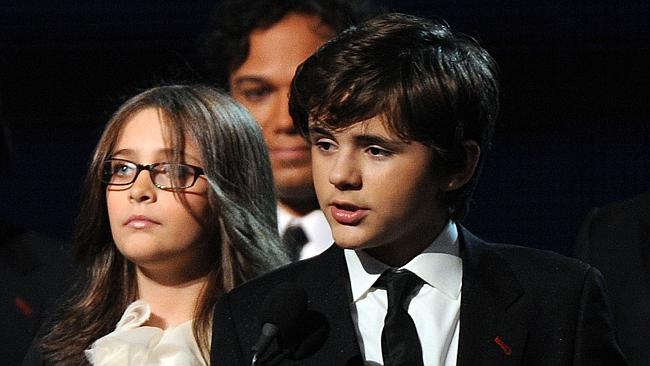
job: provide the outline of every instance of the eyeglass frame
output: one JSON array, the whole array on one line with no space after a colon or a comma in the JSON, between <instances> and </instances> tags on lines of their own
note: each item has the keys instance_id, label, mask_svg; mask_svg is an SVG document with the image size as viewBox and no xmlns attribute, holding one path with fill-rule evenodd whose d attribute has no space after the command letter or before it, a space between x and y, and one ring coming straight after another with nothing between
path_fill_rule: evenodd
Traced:
<instances>
[{"instance_id":1,"label":"eyeglass frame","mask_svg":"<svg viewBox=\"0 0 650 366\"><path fill-rule=\"evenodd\" d=\"M194 186L196 182L201 175L205 175L204 169L190 164L182 163L177 163L163 162L148 164L140 164L126 159L114 158L107 158L102 163L102 172L99 179L104 184L115 186L126 186L134 183L137 179L140 173L145 170L149 171L150 180L154 186L162 190L171 191L177 191L186 189ZM191 168L194 170L193 179L190 185L180 187L169 187L156 183L154 179L155 175L159 173L154 170L155 167L166 164L172 164L179 165ZM105 181L103 169L105 164L110 161L120 161L132 164L136 167L136 171L131 181L127 183L113 183Z\"/></svg>"}]
</instances>

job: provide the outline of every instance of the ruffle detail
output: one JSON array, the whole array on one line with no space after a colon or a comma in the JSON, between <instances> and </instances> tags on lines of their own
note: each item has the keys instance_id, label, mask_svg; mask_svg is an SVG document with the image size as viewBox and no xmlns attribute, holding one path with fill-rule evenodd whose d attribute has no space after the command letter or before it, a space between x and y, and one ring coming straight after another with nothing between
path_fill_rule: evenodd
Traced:
<instances>
[{"instance_id":1,"label":"ruffle detail","mask_svg":"<svg viewBox=\"0 0 650 366\"><path fill-rule=\"evenodd\" d=\"M97 340L85 351L85 355L93 366L115 366L119 365L136 366L168 366L177 365L206 366L192 332L192 320L188 321L179 325L162 330L156 327L142 326L151 316L150 306L144 300L137 300L128 306L113 332Z\"/></svg>"}]
</instances>

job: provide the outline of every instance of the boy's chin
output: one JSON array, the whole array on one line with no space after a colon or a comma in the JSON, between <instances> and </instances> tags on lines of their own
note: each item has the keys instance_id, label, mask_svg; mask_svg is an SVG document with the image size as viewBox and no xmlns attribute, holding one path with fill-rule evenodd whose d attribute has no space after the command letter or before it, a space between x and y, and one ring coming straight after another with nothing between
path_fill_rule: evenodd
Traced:
<instances>
[{"instance_id":1,"label":"boy's chin","mask_svg":"<svg viewBox=\"0 0 650 366\"><path fill-rule=\"evenodd\" d=\"M365 237L345 236L338 236L334 235L336 245L343 249L355 250L368 249L374 246Z\"/></svg>"},{"instance_id":2,"label":"boy's chin","mask_svg":"<svg viewBox=\"0 0 650 366\"><path fill-rule=\"evenodd\" d=\"M343 249L347 249L354 250L364 249L368 246L366 241L361 238L356 237L347 235L334 235L334 240L337 246Z\"/></svg>"}]
</instances>

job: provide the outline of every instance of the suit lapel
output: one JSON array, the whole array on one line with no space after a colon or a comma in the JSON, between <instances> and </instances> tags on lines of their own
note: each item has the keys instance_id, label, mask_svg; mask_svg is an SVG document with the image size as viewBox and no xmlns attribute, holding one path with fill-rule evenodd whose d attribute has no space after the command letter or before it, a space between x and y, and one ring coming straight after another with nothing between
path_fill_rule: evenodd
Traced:
<instances>
[{"instance_id":1,"label":"suit lapel","mask_svg":"<svg viewBox=\"0 0 650 366\"><path fill-rule=\"evenodd\" d=\"M523 295L523 290L506 261L484 242L459 225L459 230L463 263L463 273L460 318L460 332L458 358L457 366L486 365L515 365L519 363L524 349L527 332L523 316L525 312L518 310L516 300Z\"/></svg>"},{"instance_id":2,"label":"suit lapel","mask_svg":"<svg viewBox=\"0 0 650 366\"><path fill-rule=\"evenodd\" d=\"M343 250L334 245L316 259L301 276L307 281L306 289L309 301L309 309L318 312L327 318L329 325L329 335L326 342L319 351L309 358L300 362L301 365L357 365L361 365L361 354L359 349L355 330L350 311L350 306L352 299L349 276ZM312 268L315 273L310 273Z\"/></svg>"}]
</instances>

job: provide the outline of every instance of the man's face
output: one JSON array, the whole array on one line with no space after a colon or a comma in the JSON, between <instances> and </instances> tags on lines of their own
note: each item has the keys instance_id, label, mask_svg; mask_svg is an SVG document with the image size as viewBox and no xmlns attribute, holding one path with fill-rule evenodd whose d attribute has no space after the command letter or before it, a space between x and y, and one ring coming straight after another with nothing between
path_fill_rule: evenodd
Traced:
<instances>
[{"instance_id":1,"label":"man's face","mask_svg":"<svg viewBox=\"0 0 650 366\"><path fill-rule=\"evenodd\" d=\"M387 129L381 119L376 117L355 124L341 131L333 131L310 123L310 139L312 143L312 159L314 183L319 203L331 227L337 245L349 249L364 249L371 255L389 265L401 265L425 248L435 239L447 219L446 210L438 203L441 181L433 171L434 155L431 148L414 141L404 141Z\"/></svg>"},{"instance_id":2,"label":"man's face","mask_svg":"<svg viewBox=\"0 0 650 366\"><path fill-rule=\"evenodd\" d=\"M288 111L288 98L292 79L298 65L311 55L321 45L333 35L332 29L320 24L319 18L291 13L268 29L257 29L251 33L249 41L250 45L248 57L242 65L230 75L229 83L233 97L248 109L261 126L269 151L276 186L280 203L304 200L313 201L314 197L309 146L293 127L292 120Z\"/></svg>"}]
</instances>

